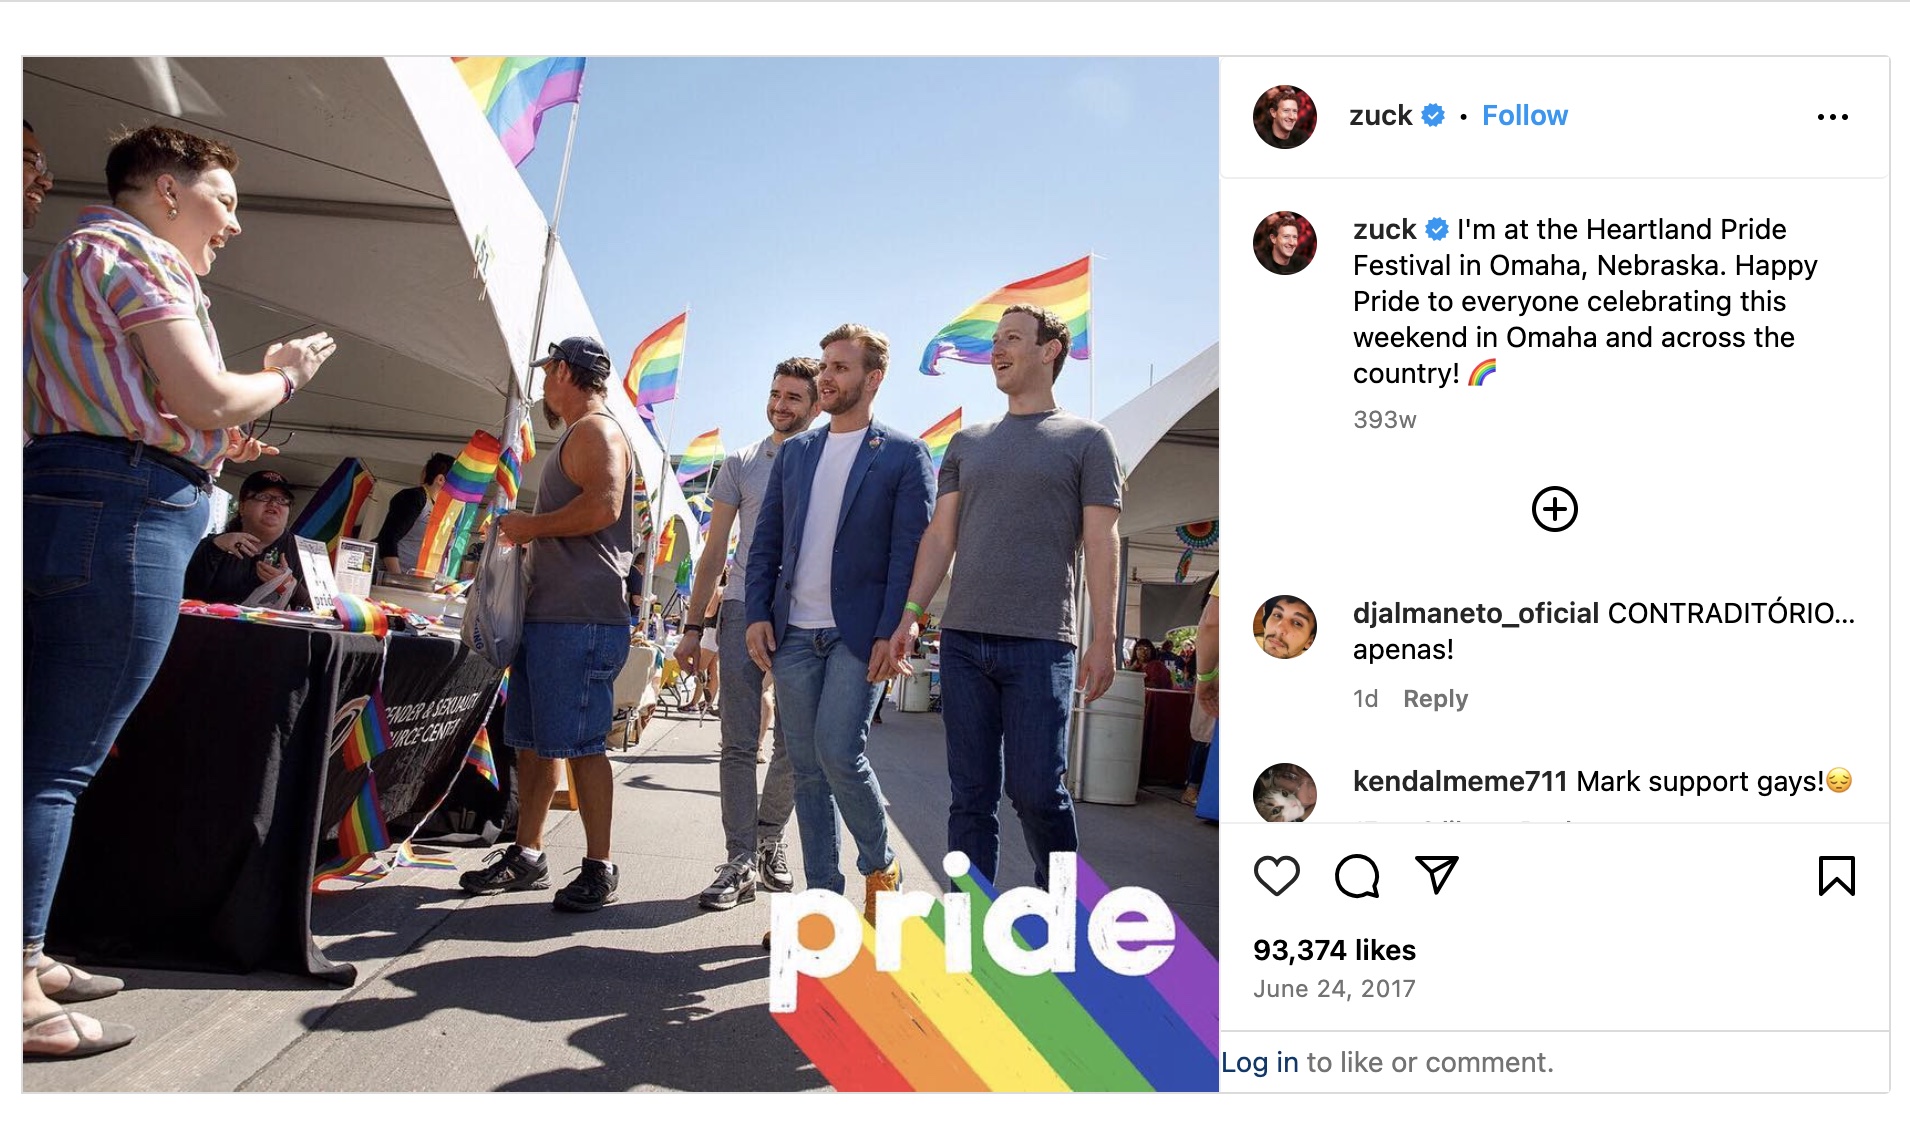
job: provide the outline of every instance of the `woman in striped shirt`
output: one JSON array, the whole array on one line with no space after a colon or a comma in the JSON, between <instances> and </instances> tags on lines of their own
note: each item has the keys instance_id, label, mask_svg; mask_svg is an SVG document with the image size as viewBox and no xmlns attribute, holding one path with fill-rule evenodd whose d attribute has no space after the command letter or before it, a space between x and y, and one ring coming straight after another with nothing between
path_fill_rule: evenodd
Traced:
<instances>
[{"instance_id":1,"label":"woman in striped shirt","mask_svg":"<svg viewBox=\"0 0 1910 1148\"><path fill-rule=\"evenodd\" d=\"M134 1032L63 1007L113 994L122 984L43 957L47 914L64 859L75 805L155 674L174 632L186 563L207 522L211 478L226 460L246 461L274 451L235 429L289 399L334 351L333 339L322 333L269 347L259 373L226 371L199 276L208 273L226 243L238 236L236 155L228 145L156 125L125 134L112 147L105 172L112 206L92 207L31 277L24 291L26 447L23 514L25 591L23 1047L34 1058L90 1055L129 1043Z\"/></svg>"}]
</instances>

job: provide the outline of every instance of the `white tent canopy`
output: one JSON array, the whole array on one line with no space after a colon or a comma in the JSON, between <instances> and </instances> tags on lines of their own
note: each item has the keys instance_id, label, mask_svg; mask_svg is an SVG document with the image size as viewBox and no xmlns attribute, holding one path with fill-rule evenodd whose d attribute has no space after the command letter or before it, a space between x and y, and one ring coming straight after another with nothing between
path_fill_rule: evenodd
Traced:
<instances>
[{"instance_id":1,"label":"white tent canopy","mask_svg":"<svg viewBox=\"0 0 1910 1148\"><path fill-rule=\"evenodd\" d=\"M1185 547L1175 535L1175 527L1218 518L1219 359L1217 342L1101 420L1113 436L1128 478L1118 530L1127 544L1128 569L1124 576L1130 583L1173 583L1175 567ZM1217 570L1219 547L1196 552L1186 580L1193 583Z\"/></svg>"},{"instance_id":2,"label":"white tent canopy","mask_svg":"<svg viewBox=\"0 0 1910 1148\"><path fill-rule=\"evenodd\" d=\"M228 364L239 370L255 369L267 344L325 328L338 338L339 351L313 384L275 415L270 441L286 443L273 465L306 490L322 481L344 456L362 457L380 480L379 499L413 483L430 452L457 453L474 429L499 430L512 377L522 378L534 357L532 328L548 223L446 58L284 60L141 58L137 59L30 59L25 62L25 109L52 163L57 185L25 247L29 270L73 224L81 207L104 200L103 171L109 136L123 127L162 122L230 142L239 154L240 236L224 249L205 283ZM658 447L613 382L612 411L626 425L662 520L678 517L682 536L695 540L695 521ZM599 331L561 248L552 268L541 342ZM542 449L523 477L527 503L552 452ZM367 534L383 514L368 511Z\"/></svg>"}]
</instances>

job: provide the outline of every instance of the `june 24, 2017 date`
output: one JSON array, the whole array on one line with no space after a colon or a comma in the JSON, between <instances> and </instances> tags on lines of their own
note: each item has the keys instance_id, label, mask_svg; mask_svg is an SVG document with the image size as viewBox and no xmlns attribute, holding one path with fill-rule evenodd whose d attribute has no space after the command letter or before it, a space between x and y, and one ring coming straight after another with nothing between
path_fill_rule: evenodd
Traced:
<instances>
[{"instance_id":1,"label":"june 24, 2017 date","mask_svg":"<svg viewBox=\"0 0 1910 1148\"><path fill-rule=\"evenodd\" d=\"M1320 979L1314 986L1297 982L1276 982L1261 980L1252 995L1257 998L1289 998L1293 999L1338 997L1345 1000L1353 1000L1356 994L1348 990L1345 980ZM1362 999L1405 998L1411 996L1416 984L1416 979L1401 979L1360 980L1357 996Z\"/></svg>"}]
</instances>

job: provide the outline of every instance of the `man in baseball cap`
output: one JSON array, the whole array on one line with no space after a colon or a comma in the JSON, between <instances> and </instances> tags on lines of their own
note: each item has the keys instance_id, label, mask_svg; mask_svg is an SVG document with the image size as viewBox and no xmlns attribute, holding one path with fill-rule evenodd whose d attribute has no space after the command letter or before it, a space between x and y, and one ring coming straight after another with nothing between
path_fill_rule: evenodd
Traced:
<instances>
[{"instance_id":1,"label":"man in baseball cap","mask_svg":"<svg viewBox=\"0 0 1910 1148\"><path fill-rule=\"evenodd\" d=\"M612 364L600 341L590 336L573 336L548 345L548 354L531 364L532 368L546 368L548 378L550 364L561 363L570 368L570 378L577 383L600 392L608 392L605 383L612 371ZM554 429L562 422L561 416L553 408L546 395L544 414L547 425Z\"/></svg>"},{"instance_id":2,"label":"man in baseball cap","mask_svg":"<svg viewBox=\"0 0 1910 1148\"><path fill-rule=\"evenodd\" d=\"M263 469L247 476L240 488L237 515L225 532L202 539L186 569L183 593L186 598L219 603L242 603L263 584L277 578L293 567L293 543L288 532L294 498L293 487L281 473ZM292 605L309 609L309 597L302 583L294 593Z\"/></svg>"}]
</instances>

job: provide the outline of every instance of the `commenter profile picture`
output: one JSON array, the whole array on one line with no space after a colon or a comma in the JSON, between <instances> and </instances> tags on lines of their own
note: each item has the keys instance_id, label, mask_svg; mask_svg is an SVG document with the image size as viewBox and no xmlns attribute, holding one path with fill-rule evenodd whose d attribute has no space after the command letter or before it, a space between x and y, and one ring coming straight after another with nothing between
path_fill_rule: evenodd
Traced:
<instances>
[{"instance_id":1,"label":"commenter profile picture","mask_svg":"<svg viewBox=\"0 0 1910 1148\"><path fill-rule=\"evenodd\" d=\"M1316 253L1317 237L1314 229L1304 216L1293 212L1279 211L1267 216L1255 229L1253 243L1255 257L1267 271L1277 275L1297 274L1309 265Z\"/></svg>"},{"instance_id":2,"label":"commenter profile picture","mask_svg":"<svg viewBox=\"0 0 1910 1148\"><path fill-rule=\"evenodd\" d=\"M1315 809L1318 799L1317 787L1309 771L1293 763L1280 763L1269 767L1257 777L1254 784L1253 801L1256 812L1269 823L1298 822L1306 820Z\"/></svg>"},{"instance_id":3,"label":"commenter profile picture","mask_svg":"<svg viewBox=\"0 0 1910 1148\"><path fill-rule=\"evenodd\" d=\"M1289 595L1278 595L1265 602L1256 612L1253 624L1254 640L1267 654L1277 659L1289 659L1298 657L1309 649L1316 637L1317 623L1315 612L1303 599Z\"/></svg>"}]
</instances>

